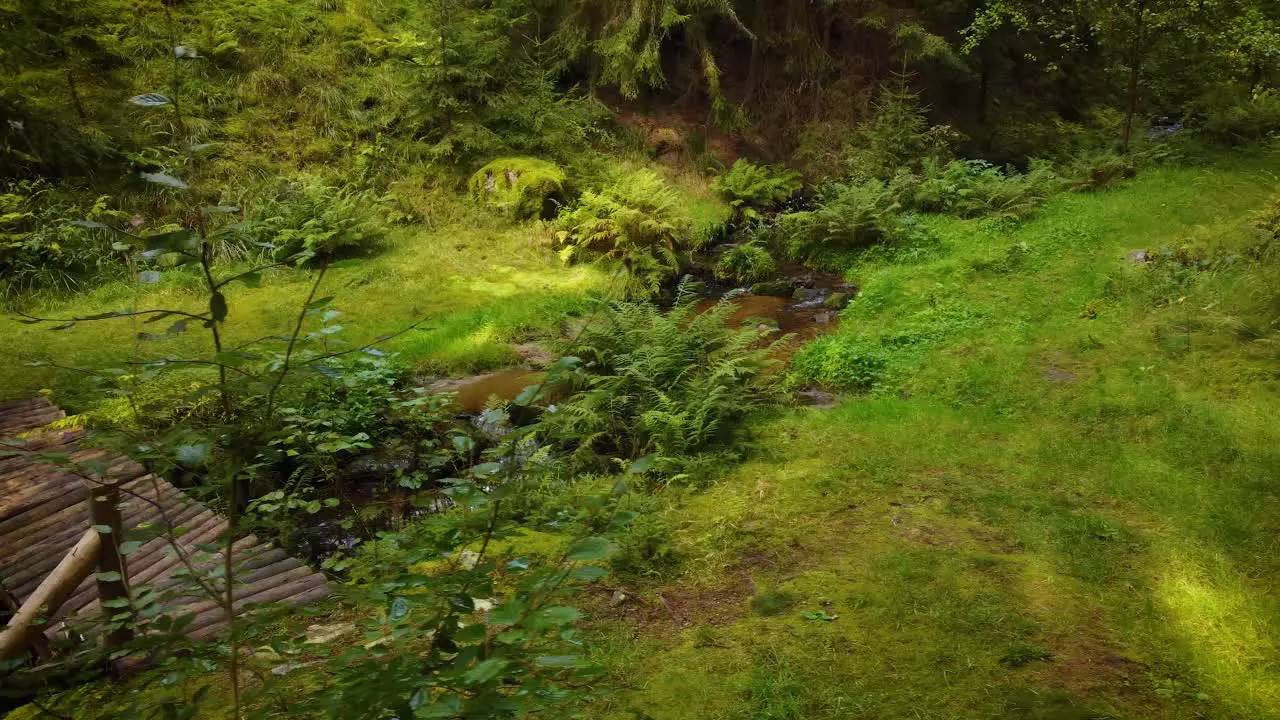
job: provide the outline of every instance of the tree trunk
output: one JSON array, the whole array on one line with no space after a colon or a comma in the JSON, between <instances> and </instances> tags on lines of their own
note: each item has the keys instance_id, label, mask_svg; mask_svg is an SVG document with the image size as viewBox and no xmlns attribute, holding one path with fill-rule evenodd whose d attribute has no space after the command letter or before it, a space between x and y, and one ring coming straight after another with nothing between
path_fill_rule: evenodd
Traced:
<instances>
[{"instance_id":1,"label":"tree trunk","mask_svg":"<svg viewBox=\"0 0 1280 720\"><path fill-rule=\"evenodd\" d=\"M86 113L79 95L74 75L71 69L67 69L66 74L66 78L72 104L80 120L86 120Z\"/></svg>"},{"instance_id":2,"label":"tree trunk","mask_svg":"<svg viewBox=\"0 0 1280 720\"><path fill-rule=\"evenodd\" d=\"M1136 7L1135 27L1131 50L1128 95L1123 132L1123 149L1127 153L1130 147L1133 121L1137 108L1141 67L1143 56L1143 47L1142 47L1146 0L1139 0Z\"/></svg>"}]
</instances>

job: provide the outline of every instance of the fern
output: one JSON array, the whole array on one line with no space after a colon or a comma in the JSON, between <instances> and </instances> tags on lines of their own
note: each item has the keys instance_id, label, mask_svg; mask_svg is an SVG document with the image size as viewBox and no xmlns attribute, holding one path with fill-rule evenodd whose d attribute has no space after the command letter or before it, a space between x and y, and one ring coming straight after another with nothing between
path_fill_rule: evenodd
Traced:
<instances>
[{"instance_id":1,"label":"fern","mask_svg":"<svg viewBox=\"0 0 1280 720\"><path fill-rule=\"evenodd\" d=\"M605 259L619 262L625 272L631 294L655 294L664 282L679 271L681 252L695 249L698 243L692 232L692 220L680 212L677 193L651 170L631 174L598 192L586 191L575 208L561 215L558 224L562 229L559 237L564 246L562 257L569 262L585 259Z\"/></svg>"},{"instance_id":2,"label":"fern","mask_svg":"<svg viewBox=\"0 0 1280 720\"><path fill-rule=\"evenodd\" d=\"M775 383L768 370L774 348L788 338L767 342L768 331L732 328L727 322L735 307L724 301L705 311L698 311L698 298L687 281L679 286L677 303L666 313L648 303L618 303L587 329L570 352L581 359L586 378L584 386L540 420L540 431L546 438L572 446L579 462L596 463L609 456L631 459L650 456L656 470L677 474L691 455L728 443L738 421L751 409L769 398Z\"/></svg>"},{"instance_id":3,"label":"fern","mask_svg":"<svg viewBox=\"0 0 1280 720\"><path fill-rule=\"evenodd\" d=\"M752 220L760 217L760 212L776 208L792 197L802 186L801 176L795 172L781 167L756 165L744 159L738 159L728 172L716 178L712 184L712 189L733 206L737 220Z\"/></svg>"}]
</instances>

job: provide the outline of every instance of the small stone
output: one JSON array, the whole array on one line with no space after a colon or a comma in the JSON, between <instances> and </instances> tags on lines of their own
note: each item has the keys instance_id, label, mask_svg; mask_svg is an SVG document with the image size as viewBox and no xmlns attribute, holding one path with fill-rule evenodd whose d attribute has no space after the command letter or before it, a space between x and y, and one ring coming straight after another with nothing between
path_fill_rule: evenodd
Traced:
<instances>
[{"instance_id":1,"label":"small stone","mask_svg":"<svg viewBox=\"0 0 1280 720\"><path fill-rule=\"evenodd\" d=\"M1130 263L1137 264L1142 264L1150 261L1150 256L1147 250L1143 249L1138 249L1130 251L1127 255L1127 258Z\"/></svg>"},{"instance_id":2,"label":"small stone","mask_svg":"<svg viewBox=\"0 0 1280 720\"><path fill-rule=\"evenodd\" d=\"M833 319L835 315L831 312L827 312L819 312L814 315L814 322L818 324L829 324Z\"/></svg>"},{"instance_id":3,"label":"small stone","mask_svg":"<svg viewBox=\"0 0 1280 720\"><path fill-rule=\"evenodd\" d=\"M629 596L620 590L616 590L612 595L610 601L610 606L615 607L621 605L629 599Z\"/></svg>"},{"instance_id":4,"label":"small stone","mask_svg":"<svg viewBox=\"0 0 1280 720\"><path fill-rule=\"evenodd\" d=\"M847 307L851 299L850 294L842 292L836 292L827 297L822 306L832 310L842 310Z\"/></svg>"},{"instance_id":5,"label":"small stone","mask_svg":"<svg viewBox=\"0 0 1280 720\"><path fill-rule=\"evenodd\" d=\"M797 395L804 404L812 406L831 406L836 404L837 400L836 395L814 388L810 388L798 392Z\"/></svg>"},{"instance_id":6,"label":"small stone","mask_svg":"<svg viewBox=\"0 0 1280 720\"><path fill-rule=\"evenodd\" d=\"M496 602L492 599L473 598L472 600L474 608L477 612L487 612L496 607Z\"/></svg>"}]
</instances>

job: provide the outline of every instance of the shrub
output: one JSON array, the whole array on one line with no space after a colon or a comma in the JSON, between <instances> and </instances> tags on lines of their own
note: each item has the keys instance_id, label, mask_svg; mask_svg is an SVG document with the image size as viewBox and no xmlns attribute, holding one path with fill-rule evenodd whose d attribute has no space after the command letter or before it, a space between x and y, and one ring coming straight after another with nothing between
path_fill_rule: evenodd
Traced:
<instances>
[{"instance_id":1,"label":"shrub","mask_svg":"<svg viewBox=\"0 0 1280 720\"><path fill-rule=\"evenodd\" d=\"M785 214L780 219L780 232L785 250L792 258L811 259L824 254L865 248L884 238L895 217L897 205L890 190L881 181L873 180L857 184L832 184L823 188L818 205L812 210Z\"/></svg>"},{"instance_id":2,"label":"shrub","mask_svg":"<svg viewBox=\"0 0 1280 720\"><path fill-rule=\"evenodd\" d=\"M729 246L719 257L714 270L715 275L718 279L735 283L739 285L749 285L764 280L775 272L777 268L775 261L766 249L758 244L748 242Z\"/></svg>"},{"instance_id":3,"label":"shrub","mask_svg":"<svg viewBox=\"0 0 1280 720\"><path fill-rule=\"evenodd\" d=\"M679 252L696 249L697 243L692 232L693 221L681 212L675 191L654 172L646 170L627 175L601 190L584 192L576 207L559 217L560 239L564 246L562 257L567 261L596 257L619 261L625 270L629 281L629 290L656 293L664 281L679 272Z\"/></svg>"},{"instance_id":4,"label":"shrub","mask_svg":"<svg viewBox=\"0 0 1280 720\"><path fill-rule=\"evenodd\" d=\"M1259 232L1259 241L1248 249L1249 256L1257 260L1270 259L1280 247L1280 195L1276 195L1264 209L1256 214L1254 218L1254 226Z\"/></svg>"},{"instance_id":5,"label":"shrub","mask_svg":"<svg viewBox=\"0 0 1280 720\"><path fill-rule=\"evenodd\" d=\"M887 355L881 347L858 335L841 334L823 337L805 347L797 354L792 363L794 378L805 383L814 383L832 388L869 389L883 376L887 363Z\"/></svg>"},{"instance_id":6,"label":"shrub","mask_svg":"<svg viewBox=\"0 0 1280 720\"><path fill-rule=\"evenodd\" d=\"M44 180L13 182L0 189L0 294L9 295L41 290L70 291L90 277L123 270L124 264L113 254L111 237L107 231L76 227L69 223L90 218L102 219L112 213L106 209L107 197L99 197L87 213L80 204Z\"/></svg>"},{"instance_id":7,"label":"shrub","mask_svg":"<svg viewBox=\"0 0 1280 720\"><path fill-rule=\"evenodd\" d=\"M1010 173L1006 175L990 163L979 160L955 160L943 165L927 159L923 164L919 182L910 188L910 196L901 200L903 205L927 212L945 212L964 217L976 217L986 215L1018 219L1024 218L1033 213L1045 199L1057 189L1059 182L1051 164L1045 161L1033 161L1027 174Z\"/></svg>"},{"instance_id":8,"label":"shrub","mask_svg":"<svg viewBox=\"0 0 1280 720\"><path fill-rule=\"evenodd\" d=\"M1201 134L1216 142L1231 145L1253 142L1280 134L1280 92L1272 87L1253 93L1248 99L1214 98L1205 103L1207 107L1204 111L1197 128Z\"/></svg>"},{"instance_id":9,"label":"shrub","mask_svg":"<svg viewBox=\"0 0 1280 720\"><path fill-rule=\"evenodd\" d=\"M1067 164L1064 170L1067 186L1077 190L1096 190L1108 188L1122 180L1133 177L1137 171L1137 167L1132 157L1121 156L1113 152L1097 152L1078 155Z\"/></svg>"},{"instance_id":10,"label":"shrub","mask_svg":"<svg viewBox=\"0 0 1280 720\"><path fill-rule=\"evenodd\" d=\"M383 219L375 207L375 200L367 193L337 188L325 185L304 182L293 185L288 193L261 208L244 224L241 237L270 249L279 259L303 252L305 261L333 259L372 251L386 235Z\"/></svg>"},{"instance_id":11,"label":"shrub","mask_svg":"<svg viewBox=\"0 0 1280 720\"><path fill-rule=\"evenodd\" d=\"M566 177L565 171L553 163L535 158L521 157L509 157L495 160L485 165L472 176L469 183L470 191L475 199L517 220L550 215L550 205L555 201L562 198Z\"/></svg>"},{"instance_id":12,"label":"shrub","mask_svg":"<svg viewBox=\"0 0 1280 720\"><path fill-rule=\"evenodd\" d=\"M799 173L781 167L756 165L744 159L738 159L728 172L716 178L712 184L712 189L733 206L736 220L759 218L759 211L773 209L785 202L803 186Z\"/></svg>"},{"instance_id":13,"label":"shrub","mask_svg":"<svg viewBox=\"0 0 1280 720\"><path fill-rule=\"evenodd\" d=\"M774 382L765 372L776 343L763 343L768 331L731 328L727 320L736 307L727 301L701 313L689 282L681 283L675 305L666 313L648 302L625 302L610 307L594 322L588 325L570 352L581 360L582 388L542 417L539 427L541 436L574 448L577 459L588 462L611 456L637 461L631 470L681 474L695 454L729 442L734 428L747 412L770 398Z\"/></svg>"}]
</instances>

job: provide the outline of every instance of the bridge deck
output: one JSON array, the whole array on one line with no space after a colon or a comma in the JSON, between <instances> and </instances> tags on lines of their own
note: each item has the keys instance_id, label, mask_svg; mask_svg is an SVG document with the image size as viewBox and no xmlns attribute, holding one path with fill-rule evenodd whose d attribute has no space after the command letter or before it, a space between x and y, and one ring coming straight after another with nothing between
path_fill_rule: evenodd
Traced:
<instances>
[{"instance_id":1,"label":"bridge deck","mask_svg":"<svg viewBox=\"0 0 1280 720\"><path fill-rule=\"evenodd\" d=\"M120 483L122 523L126 531L142 526L186 529L183 534L162 533L124 558L131 586L148 585L160 591L178 589L182 581L174 575L187 564L203 567L223 564L223 552L205 553L196 546L210 543L226 532L227 522L166 481L149 474L139 464L108 452L78 446L81 430L38 430L66 415L45 398L0 403L0 439L12 439L22 434L25 449L68 453L72 459L99 462L108 467L108 477ZM85 478L29 456L0 457L0 584L21 604L90 527ZM232 556L236 569L233 595L238 609L251 604L276 601L297 605L318 601L330 593L325 577L284 551L249 535L234 542ZM186 632L196 639L208 638L227 628L224 610L208 598L198 595L168 599L168 612L197 614ZM84 581L57 614L59 619L96 614L99 605L93 575Z\"/></svg>"}]
</instances>

